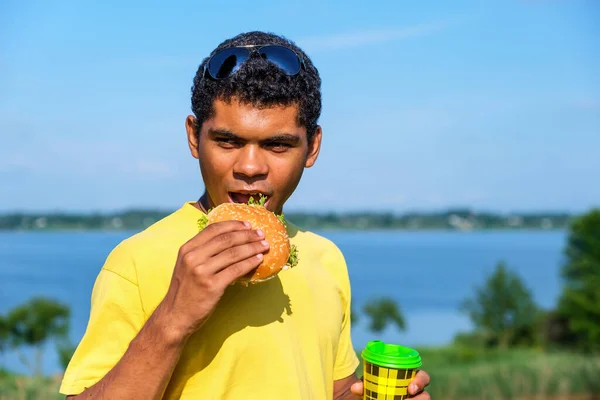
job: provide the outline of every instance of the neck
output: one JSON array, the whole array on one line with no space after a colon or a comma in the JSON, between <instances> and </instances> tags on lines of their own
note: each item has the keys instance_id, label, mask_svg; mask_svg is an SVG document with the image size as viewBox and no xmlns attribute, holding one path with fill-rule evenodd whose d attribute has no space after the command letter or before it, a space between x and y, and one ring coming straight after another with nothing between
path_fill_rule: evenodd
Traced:
<instances>
[{"instance_id":1,"label":"neck","mask_svg":"<svg viewBox=\"0 0 600 400\"><path fill-rule=\"evenodd\" d=\"M207 193L205 192L199 199L195 204L197 208L198 208L202 211L207 214L209 209L211 208Z\"/></svg>"}]
</instances>

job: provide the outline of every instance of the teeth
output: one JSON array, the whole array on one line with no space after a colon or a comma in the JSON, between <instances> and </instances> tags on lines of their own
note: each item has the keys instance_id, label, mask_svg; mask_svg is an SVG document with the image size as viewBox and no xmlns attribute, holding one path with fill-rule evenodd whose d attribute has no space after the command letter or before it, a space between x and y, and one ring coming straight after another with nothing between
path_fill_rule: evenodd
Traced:
<instances>
[{"instance_id":1,"label":"teeth","mask_svg":"<svg viewBox=\"0 0 600 400\"><path fill-rule=\"evenodd\" d=\"M230 192L230 195L234 202L246 203L251 197L255 202L259 201L261 196L264 196L266 200L269 197L265 195L260 192Z\"/></svg>"}]
</instances>

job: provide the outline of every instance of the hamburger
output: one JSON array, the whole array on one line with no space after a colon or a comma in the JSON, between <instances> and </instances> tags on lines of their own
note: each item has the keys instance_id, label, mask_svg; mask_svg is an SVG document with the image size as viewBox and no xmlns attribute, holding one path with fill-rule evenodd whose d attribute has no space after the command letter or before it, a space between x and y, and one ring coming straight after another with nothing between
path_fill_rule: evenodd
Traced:
<instances>
[{"instance_id":1,"label":"hamburger","mask_svg":"<svg viewBox=\"0 0 600 400\"><path fill-rule=\"evenodd\" d=\"M254 284L266 281L273 278L281 271L297 265L298 261L298 253L295 245L291 245L284 216L275 214L264 207L266 197L260 195L258 202L251 196L247 203L224 203L210 210L198 220L198 227L200 231L212 223L234 220L246 221L251 225L251 229L261 229L264 233L264 238L269 244L269 248L265 251L263 260L258 267L237 281L244 285Z\"/></svg>"}]
</instances>

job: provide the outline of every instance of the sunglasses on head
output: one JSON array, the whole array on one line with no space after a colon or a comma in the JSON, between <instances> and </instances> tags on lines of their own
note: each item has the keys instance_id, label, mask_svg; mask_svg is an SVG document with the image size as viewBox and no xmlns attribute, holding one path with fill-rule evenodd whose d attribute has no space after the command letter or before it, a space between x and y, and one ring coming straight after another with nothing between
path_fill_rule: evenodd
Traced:
<instances>
[{"instance_id":1,"label":"sunglasses on head","mask_svg":"<svg viewBox=\"0 0 600 400\"><path fill-rule=\"evenodd\" d=\"M204 73L208 72L212 78L218 80L227 78L236 73L244 62L252 56L258 56L276 65L287 75L293 76L299 73L304 64L304 60L294 51L284 46L278 45L244 45L225 49L218 52L211 56L204 68Z\"/></svg>"}]
</instances>

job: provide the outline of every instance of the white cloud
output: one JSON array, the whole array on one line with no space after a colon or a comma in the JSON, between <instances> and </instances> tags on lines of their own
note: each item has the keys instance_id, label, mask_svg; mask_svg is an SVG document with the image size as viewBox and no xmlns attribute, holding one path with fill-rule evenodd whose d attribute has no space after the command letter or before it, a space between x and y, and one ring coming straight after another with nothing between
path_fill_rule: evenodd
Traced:
<instances>
[{"instance_id":1,"label":"white cloud","mask_svg":"<svg viewBox=\"0 0 600 400\"><path fill-rule=\"evenodd\" d=\"M429 35L446 29L454 25L462 23L464 19L449 19L447 20L437 21L428 23L396 28L392 28L375 30L362 30L353 32L307 37L296 40L297 44L304 48L309 52L337 50L358 47L371 44L402 40L417 37Z\"/></svg>"},{"instance_id":2,"label":"white cloud","mask_svg":"<svg viewBox=\"0 0 600 400\"><path fill-rule=\"evenodd\" d=\"M466 18L447 19L409 26L370 30L360 30L349 32L305 37L294 40L304 50L312 53L322 51L337 50L358 47L371 44L395 41L429 35L463 23ZM197 66L202 61L202 57L191 57L169 54L159 54L154 56L110 59L100 64L102 68L137 68L141 65L152 68L164 69Z\"/></svg>"}]
</instances>

